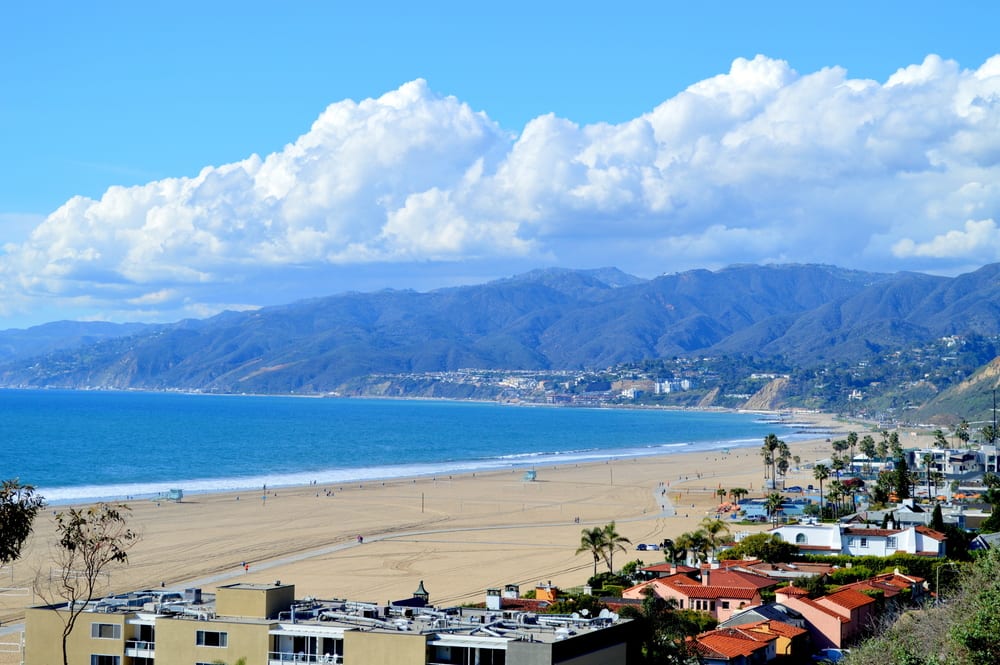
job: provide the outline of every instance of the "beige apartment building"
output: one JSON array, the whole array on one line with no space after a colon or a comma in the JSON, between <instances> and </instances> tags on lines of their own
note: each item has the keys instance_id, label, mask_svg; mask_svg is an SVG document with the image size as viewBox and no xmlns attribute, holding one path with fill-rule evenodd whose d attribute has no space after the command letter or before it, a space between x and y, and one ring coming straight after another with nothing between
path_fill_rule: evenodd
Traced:
<instances>
[{"instance_id":1,"label":"beige apartment building","mask_svg":"<svg viewBox=\"0 0 1000 665\"><path fill-rule=\"evenodd\" d=\"M80 617L68 643L69 665L194 665L233 664L243 658L247 665L290 665L298 663L336 663L347 665L623 665L636 660L638 638L635 624L604 610L600 616L554 615L503 609L494 593L488 608L436 608L427 604L422 584L413 598L384 605L343 600L295 599L295 586L277 582L272 585L238 583L218 588L215 594L203 594L196 588L181 592L158 589L111 596L89 604ZM62 662L61 636L66 607L46 606L29 609L25 617L25 665L56 665Z\"/></svg>"}]
</instances>

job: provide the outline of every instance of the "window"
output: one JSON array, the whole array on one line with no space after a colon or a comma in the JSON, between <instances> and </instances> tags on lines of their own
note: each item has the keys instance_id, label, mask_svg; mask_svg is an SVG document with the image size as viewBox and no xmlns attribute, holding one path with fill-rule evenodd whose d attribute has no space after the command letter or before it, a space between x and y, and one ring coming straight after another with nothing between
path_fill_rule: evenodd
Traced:
<instances>
[{"instance_id":1,"label":"window","mask_svg":"<svg viewBox=\"0 0 1000 665\"><path fill-rule=\"evenodd\" d=\"M95 623L91 623L91 638L98 639L121 639L121 626L117 624Z\"/></svg>"},{"instance_id":2,"label":"window","mask_svg":"<svg viewBox=\"0 0 1000 665\"><path fill-rule=\"evenodd\" d=\"M196 636L196 644L199 646L222 647L227 647L228 643L228 634L225 632L198 630Z\"/></svg>"},{"instance_id":3,"label":"window","mask_svg":"<svg viewBox=\"0 0 1000 665\"><path fill-rule=\"evenodd\" d=\"M863 548L867 548L868 546L868 538L866 537L861 537L860 542L860 547Z\"/></svg>"},{"instance_id":4,"label":"window","mask_svg":"<svg viewBox=\"0 0 1000 665\"><path fill-rule=\"evenodd\" d=\"M848 545L852 547L857 546L857 538L853 537L848 538Z\"/></svg>"},{"instance_id":5,"label":"window","mask_svg":"<svg viewBox=\"0 0 1000 665\"><path fill-rule=\"evenodd\" d=\"M807 544L807 537L805 533L800 533L796 535L795 541L796 545Z\"/></svg>"},{"instance_id":6,"label":"window","mask_svg":"<svg viewBox=\"0 0 1000 665\"><path fill-rule=\"evenodd\" d=\"M721 605L721 609L727 610L730 609L730 602L728 601L720 601Z\"/></svg>"},{"instance_id":7,"label":"window","mask_svg":"<svg viewBox=\"0 0 1000 665\"><path fill-rule=\"evenodd\" d=\"M887 539L887 549L897 549L897 540L895 536L888 536Z\"/></svg>"},{"instance_id":8,"label":"window","mask_svg":"<svg viewBox=\"0 0 1000 665\"><path fill-rule=\"evenodd\" d=\"M92 654L90 658L90 665L120 665L120 657L111 655Z\"/></svg>"}]
</instances>

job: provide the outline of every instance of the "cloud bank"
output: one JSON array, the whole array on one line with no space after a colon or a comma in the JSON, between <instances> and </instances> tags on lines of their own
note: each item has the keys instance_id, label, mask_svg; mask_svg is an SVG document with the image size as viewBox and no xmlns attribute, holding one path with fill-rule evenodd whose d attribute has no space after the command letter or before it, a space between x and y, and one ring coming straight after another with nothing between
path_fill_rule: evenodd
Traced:
<instances>
[{"instance_id":1,"label":"cloud bank","mask_svg":"<svg viewBox=\"0 0 1000 665\"><path fill-rule=\"evenodd\" d=\"M699 267L716 268L734 263L815 262L880 271L907 269L956 274L1000 258L1000 55L971 71L933 55L899 70L885 82L851 79L837 66L801 76L785 62L760 56L734 61L729 72L697 83L638 118L619 124L580 125L549 114L532 119L517 135L455 98L436 94L422 79L372 100L335 102L320 115L309 131L274 154L203 169L196 177L164 179L138 187L110 187L99 200L74 197L38 224L25 242L5 245L0 253L0 290L7 312L55 303L69 311L118 320L166 320L356 288L350 275L390 274L401 289L433 274L474 274L483 278L510 274L512 266L617 267L644 276Z\"/></svg>"}]
</instances>

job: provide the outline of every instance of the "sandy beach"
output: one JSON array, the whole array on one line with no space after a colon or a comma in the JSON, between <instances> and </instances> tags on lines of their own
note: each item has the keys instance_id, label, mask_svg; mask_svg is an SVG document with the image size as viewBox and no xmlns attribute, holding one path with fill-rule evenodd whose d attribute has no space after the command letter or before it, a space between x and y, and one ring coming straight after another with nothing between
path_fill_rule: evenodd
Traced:
<instances>
[{"instance_id":1,"label":"sandy beach","mask_svg":"<svg viewBox=\"0 0 1000 665\"><path fill-rule=\"evenodd\" d=\"M753 496L762 496L763 465L758 446L724 452L690 453L598 463L538 468L535 481L524 480L524 469L331 486L315 485L253 492L185 496L182 502L131 501L130 524L142 534L125 567L117 568L110 577L110 591L152 587L212 589L236 581L295 583L298 595L383 602L409 597L422 580L435 605L481 602L486 588L519 583L524 592L543 580L564 587L581 586L594 571L589 554L575 554L582 529L615 521L620 533L635 543L655 543L694 529L704 517L716 515L717 489L748 488ZM0 622L17 621L26 606L42 600L31 591L36 577L47 578L51 565L50 546L54 540L53 509L41 514L21 560L0 571L1 586L20 590L0 594ZM804 464L831 456L826 433L821 438L789 445ZM842 432L865 431L822 414L796 414L795 420ZM639 557L647 564L663 561L662 553L631 550L615 557L616 566ZM813 484L811 469L789 472L787 485Z\"/></svg>"}]
</instances>

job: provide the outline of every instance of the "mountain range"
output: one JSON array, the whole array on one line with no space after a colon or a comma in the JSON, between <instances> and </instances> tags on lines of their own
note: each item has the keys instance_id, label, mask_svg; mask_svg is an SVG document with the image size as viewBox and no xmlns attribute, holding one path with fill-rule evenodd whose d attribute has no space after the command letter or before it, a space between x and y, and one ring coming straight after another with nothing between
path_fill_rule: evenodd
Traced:
<instances>
[{"instance_id":1,"label":"mountain range","mask_svg":"<svg viewBox=\"0 0 1000 665\"><path fill-rule=\"evenodd\" d=\"M23 330L0 331L0 385L8 387L102 388L264 393L326 393L365 375L447 371L466 368L583 370L651 359L726 354L778 359L800 367L819 367L832 362L852 362L953 335L1000 336L1000 263L952 278L915 273L875 273L821 265L738 265L715 271L696 270L642 279L613 268L590 270L545 269L482 284L419 292L403 290L340 294L245 312L225 312L211 318L156 325L60 322Z\"/></svg>"}]
</instances>

